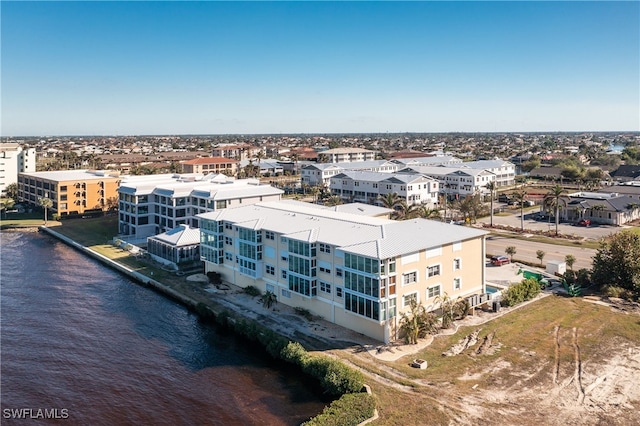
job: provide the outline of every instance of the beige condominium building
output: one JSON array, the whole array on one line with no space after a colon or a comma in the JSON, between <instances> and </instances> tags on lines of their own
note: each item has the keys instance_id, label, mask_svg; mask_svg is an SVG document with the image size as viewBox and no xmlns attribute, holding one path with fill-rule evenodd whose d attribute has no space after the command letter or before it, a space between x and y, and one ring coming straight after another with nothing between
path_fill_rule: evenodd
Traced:
<instances>
[{"instance_id":1,"label":"beige condominium building","mask_svg":"<svg viewBox=\"0 0 640 426\"><path fill-rule=\"evenodd\" d=\"M19 173L18 178L18 197L20 201L28 202L33 205L39 205L39 198L47 198L53 201L52 210L61 216L89 214L106 211L117 207L118 197L118 188L121 178L118 172L79 170L65 170L28 173Z\"/></svg>"},{"instance_id":2,"label":"beige condominium building","mask_svg":"<svg viewBox=\"0 0 640 426\"><path fill-rule=\"evenodd\" d=\"M399 320L402 313L408 312L412 298L430 310L437 310L442 297L446 295L452 299L485 293L485 231L423 219L397 221L279 201L257 203L252 205L199 214L201 234L201 258L205 264L205 270L219 272L224 280L241 287L254 286L263 292L270 291L276 294L279 303L302 308L331 322L387 343L398 337Z\"/></svg>"}]
</instances>

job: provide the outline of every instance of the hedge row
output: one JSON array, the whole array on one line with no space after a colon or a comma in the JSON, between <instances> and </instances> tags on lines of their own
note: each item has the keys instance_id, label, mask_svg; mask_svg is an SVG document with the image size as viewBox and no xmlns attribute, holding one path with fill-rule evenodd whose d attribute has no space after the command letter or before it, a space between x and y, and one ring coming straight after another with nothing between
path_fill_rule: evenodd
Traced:
<instances>
[{"instance_id":1,"label":"hedge row","mask_svg":"<svg viewBox=\"0 0 640 426\"><path fill-rule=\"evenodd\" d=\"M273 331L252 320L231 318L227 310L215 315L204 303L199 303L196 307L196 311L202 319L213 320L220 325L229 329L253 342L260 343L273 358L282 360L299 366L304 373L318 380L324 391L333 398L337 398L345 394L362 392L364 384L364 376L358 371L353 369L338 361L325 356L309 354L299 343L290 341Z\"/></svg>"},{"instance_id":2,"label":"hedge row","mask_svg":"<svg viewBox=\"0 0 640 426\"><path fill-rule=\"evenodd\" d=\"M346 394L326 407L321 414L302 424L302 426L355 426L372 417L375 411L375 399L369 394L365 392Z\"/></svg>"}]
</instances>

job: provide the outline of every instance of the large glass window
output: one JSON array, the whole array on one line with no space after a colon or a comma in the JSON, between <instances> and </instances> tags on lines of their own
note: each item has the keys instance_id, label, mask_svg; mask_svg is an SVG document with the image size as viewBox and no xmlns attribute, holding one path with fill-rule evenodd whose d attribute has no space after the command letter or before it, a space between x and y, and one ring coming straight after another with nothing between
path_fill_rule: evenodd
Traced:
<instances>
[{"instance_id":1,"label":"large glass window","mask_svg":"<svg viewBox=\"0 0 640 426\"><path fill-rule=\"evenodd\" d=\"M362 316L375 320L379 320L380 316L380 306L379 302L360 296L345 291L344 297L345 303L345 309Z\"/></svg>"}]
</instances>

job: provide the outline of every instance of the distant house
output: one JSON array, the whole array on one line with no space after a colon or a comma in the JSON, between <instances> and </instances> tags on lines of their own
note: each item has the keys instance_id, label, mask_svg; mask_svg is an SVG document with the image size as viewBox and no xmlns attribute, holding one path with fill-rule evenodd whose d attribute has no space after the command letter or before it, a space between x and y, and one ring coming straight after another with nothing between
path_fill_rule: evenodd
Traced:
<instances>
[{"instance_id":1,"label":"distant house","mask_svg":"<svg viewBox=\"0 0 640 426\"><path fill-rule=\"evenodd\" d=\"M566 208L561 209L561 219L571 222L577 222L583 219L588 219L593 223L613 225L620 226L634 220L640 219L640 200L632 198L628 196L613 192L608 193L600 192L576 192L568 195L568 200L566 203Z\"/></svg>"},{"instance_id":2,"label":"distant house","mask_svg":"<svg viewBox=\"0 0 640 426\"><path fill-rule=\"evenodd\" d=\"M199 244L200 246L200 232L198 228L192 228L188 225L184 224L180 224L179 226L164 233L147 238L147 252L154 258L162 263L168 264L177 269L180 263L195 261L200 259Z\"/></svg>"},{"instance_id":3,"label":"distant house","mask_svg":"<svg viewBox=\"0 0 640 426\"><path fill-rule=\"evenodd\" d=\"M610 173L611 178L616 181L623 182L638 180L640 179L640 165L621 165L618 169Z\"/></svg>"},{"instance_id":4,"label":"distant house","mask_svg":"<svg viewBox=\"0 0 640 426\"><path fill-rule=\"evenodd\" d=\"M10 185L18 182L18 174L25 172L36 172L36 152L35 148L23 149L18 143L0 143L0 196L4 197L6 194L6 188Z\"/></svg>"}]
</instances>

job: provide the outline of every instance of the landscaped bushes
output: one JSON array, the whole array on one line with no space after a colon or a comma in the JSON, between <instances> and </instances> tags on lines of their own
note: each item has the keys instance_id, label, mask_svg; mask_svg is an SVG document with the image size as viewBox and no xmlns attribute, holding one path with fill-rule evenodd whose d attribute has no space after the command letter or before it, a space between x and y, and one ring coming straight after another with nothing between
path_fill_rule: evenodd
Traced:
<instances>
[{"instance_id":1,"label":"landscaped bushes","mask_svg":"<svg viewBox=\"0 0 640 426\"><path fill-rule=\"evenodd\" d=\"M355 426L370 418L374 415L375 407L375 400L372 396L365 392L346 394L339 399L332 402L330 406L326 407L321 414L301 425L305 426Z\"/></svg>"},{"instance_id":2,"label":"landscaped bushes","mask_svg":"<svg viewBox=\"0 0 640 426\"><path fill-rule=\"evenodd\" d=\"M309 354L298 342L292 342L273 331L252 320L232 318L226 310L213 318L218 324L230 329L253 342L260 343L271 356L299 366L303 372L317 379L324 391L334 399L344 394L360 392L364 385L364 379L361 373L336 360L323 356ZM195 311L207 318L212 319L212 313L204 304L198 304Z\"/></svg>"},{"instance_id":3,"label":"landscaped bushes","mask_svg":"<svg viewBox=\"0 0 640 426\"><path fill-rule=\"evenodd\" d=\"M506 306L513 306L517 304L531 299L537 296L541 290L539 282L534 278L526 278L528 279L523 279L521 283L510 286L510 287L502 292L502 296L501 303Z\"/></svg>"},{"instance_id":4,"label":"landscaped bushes","mask_svg":"<svg viewBox=\"0 0 640 426\"><path fill-rule=\"evenodd\" d=\"M340 362L324 356L316 355L310 355L298 342L290 342L281 350L280 357L284 360L296 364L301 367L302 371L311 376L318 379L323 389L332 397L337 397L344 394L360 392L364 384L362 374Z\"/></svg>"}]
</instances>

